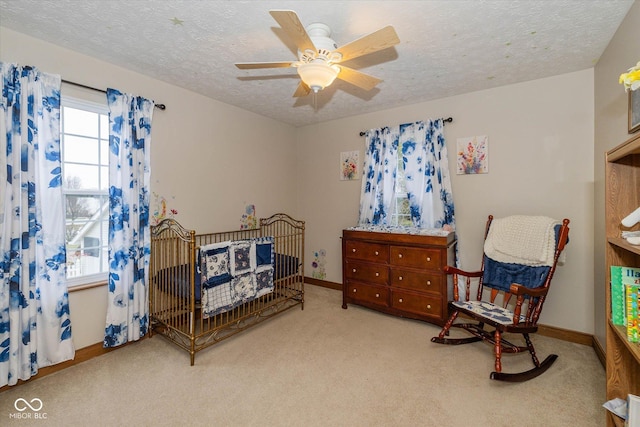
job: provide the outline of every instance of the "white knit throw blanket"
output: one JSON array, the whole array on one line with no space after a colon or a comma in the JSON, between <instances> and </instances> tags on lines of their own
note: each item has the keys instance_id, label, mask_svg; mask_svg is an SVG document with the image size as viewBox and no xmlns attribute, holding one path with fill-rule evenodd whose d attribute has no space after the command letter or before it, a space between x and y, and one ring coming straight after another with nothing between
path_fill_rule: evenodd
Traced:
<instances>
[{"instance_id":1,"label":"white knit throw blanket","mask_svg":"<svg viewBox=\"0 0 640 427\"><path fill-rule=\"evenodd\" d=\"M511 263L533 266L552 266L555 252L555 234L554 227L561 222L544 216L534 216L514 215L492 221L484 247L485 254L490 258L498 262Z\"/></svg>"}]
</instances>

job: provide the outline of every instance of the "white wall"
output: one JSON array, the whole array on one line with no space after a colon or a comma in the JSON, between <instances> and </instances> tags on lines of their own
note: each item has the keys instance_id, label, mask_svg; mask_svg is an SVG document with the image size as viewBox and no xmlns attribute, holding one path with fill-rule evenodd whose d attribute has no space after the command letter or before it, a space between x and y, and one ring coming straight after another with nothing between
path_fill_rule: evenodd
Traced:
<instances>
[{"instance_id":1,"label":"white wall","mask_svg":"<svg viewBox=\"0 0 640 427\"><path fill-rule=\"evenodd\" d=\"M618 81L619 75L640 61L640 2L636 1L631 8L595 67L594 81L595 91L595 138L594 151L595 155L594 170L595 182L594 227L595 233L594 271L595 287L594 292L595 304L595 337L603 348L606 344L605 333L606 320L605 303L605 288L606 284L605 255L604 186L605 152L629 139L628 128L628 99L623 87Z\"/></svg>"},{"instance_id":2,"label":"white wall","mask_svg":"<svg viewBox=\"0 0 640 427\"><path fill-rule=\"evenodd\" d=\"M296 161L294 130L289 126L275 121L168 84L0 27L0 60L38 67L42 71L61 75L63 79L102 89L109 87L147 97L167 106L165 111L155 109L152 127L152 165L151 190L167 199L169 207L179 210L176 217L185 227L203 231L218 231L238 229L247 204L256 204L256 214L260 217L279 212L286 212L296 217L295 171L291 167ZM75 347L80 348L103 341L106 307L106 287L70 292L70 309ZM63 84L62 95L100 102L106 98L101 93Z\"/></svg>"},{"instance_id":3,"label":"white wall","mask_svg":"<svg viewBox=\"0 0 640 427\"><path fill-rule=\"evenodd\" d=\"M309 255L321 249L326 250L327 280L341 283L341 229L356 225L361 181L338 181L338 167L340 151L364 150L364 139L358 132L371 128L409 122L417 120L453 116L454 122L445 126L445 136L448 148L462 268L477 269L480 264L484 226L488 215L534 214L571 219L570 244L566 252L567 264L558 269L540 323L592 334L594 305L592 268L593 250L593 69L497 88L375 113L356 116L297 129L300 183L299 188L298 209L307 222L307 275L310 275ZM456 138L487 134L489 138L489 173L482 175L455 175Z\"/></svg>"}]
</instances>

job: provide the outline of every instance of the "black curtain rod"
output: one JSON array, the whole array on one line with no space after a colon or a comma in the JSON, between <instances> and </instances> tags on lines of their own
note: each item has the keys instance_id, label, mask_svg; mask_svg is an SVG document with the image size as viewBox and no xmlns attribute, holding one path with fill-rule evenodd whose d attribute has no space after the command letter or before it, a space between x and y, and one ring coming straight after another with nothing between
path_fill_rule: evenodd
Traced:
<instances>
[{"instance_id":1,"label":"black curtain rod","mask_svg":"<svg viewBox=\"0 0 640 427\"><path fill-rule=\"evenodd\" d=\"M453 118L451 117L447 117L449 118L444 118L440 119L443 120L443 125L447 123L451 123L453 122ZM359 134L361 137L365 135L366 133L365 131L361 131Z\"/></svg>"},{"instance_id":2,"label":"black curtain rod","mask_svg":"<svg viewBox=\"0 0 640 427\"><path fill-rule=\"evenodd\" d=\"M85 85L66 80L63 79L62 82L68 84L87 89L96 91L101 92L106 94L106 90L104 90ZM161 110L165 110L166 108L165 104L156 104L153 106Z\"/></svg>"}]
</instances>

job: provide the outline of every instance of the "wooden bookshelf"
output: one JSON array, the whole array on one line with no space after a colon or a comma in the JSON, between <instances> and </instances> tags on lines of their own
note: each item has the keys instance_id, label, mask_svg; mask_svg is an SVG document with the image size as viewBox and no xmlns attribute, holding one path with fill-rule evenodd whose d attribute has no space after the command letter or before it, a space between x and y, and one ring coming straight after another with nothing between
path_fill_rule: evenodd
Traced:
<instances>
[{"instance_id":1,"label":"wooden bookshelf","mask_svg":"<svg viewBox=\"0 0 640 427\"><path fill-rule=\"evenodd\" d=\"M610 266L615 265L634 267L640 267L640 246L630 245L620 234L624 229L620 221L640 206L640 132L606 154L605 179L605 189L606 265L607 272L606 297L607 324L606 329L606 392L607 400L618 398L626 399L628 394L640 395L640 344L628 342L625 327L614 325L611 321L611 277ZM623 420L608 412L607 417L607 426L624 426ZM640 230L640 225L636 224L631 230Z\"/></svg>"}]
</instances>

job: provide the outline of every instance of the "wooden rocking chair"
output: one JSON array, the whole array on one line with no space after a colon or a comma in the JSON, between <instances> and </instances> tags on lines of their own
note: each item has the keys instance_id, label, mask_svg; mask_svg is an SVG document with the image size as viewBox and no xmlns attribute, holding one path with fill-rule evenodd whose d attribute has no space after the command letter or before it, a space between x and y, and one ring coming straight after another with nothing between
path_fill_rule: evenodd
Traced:
<instances>
[{"instance_id":1,"label":"wooden rocking chair","mask_svg":"<svg viewBox=\"0 0 640 427\"><path fill-rule=\"evenodd\" d=\"M454 301L448 303L450 316L439 335L432 338L431 342L454 345L482 341L493 344L495 356L495 371L491 373L490 379L515 382L525 381L536 377L546 371L557 360L557 355L551 354L540 364L529 334L537 332L537 323L561 253L568 242L569 220L565 218L561 224L545 217L514 216L496 220L490 215L486 224L484 251L481 270L476 272L467 272L451 266L445 266L444 271L453 276ZM518 353L526 351L530 353L534 366L532 370L516 373L503 373L501 359L502 353ZM519 346L504 339L504 333L522 334L527 346ZM448 338L451 327L461 328L471 333L472 337L458 338ZM532 247L546 253L544 262L539 262L542 258L531 261L527 252ZM533 230L546 230L545 244L535 238L531 243ZM465 278L465 299L460 301L458 287L459 276ZM470 287L472 279L479 281L476 299L470 301ZM460 314L476 322L453 323ZM516 249L516 255L512 257L503 253L503 249ZM498 304L498 295L502 296L502 304ZM495 258L505 259L510 262L496 261ZM496 229L491 231L492 222ZM500 242L501 238L510 242ZM510 301L515 294L515 302ZM514 262L522 259L524 263ZM488 300L482 298L486 295ZM485 329L485 324L490 330Z\"/></svg>"}]
</instances>

